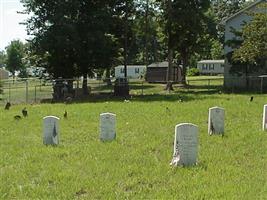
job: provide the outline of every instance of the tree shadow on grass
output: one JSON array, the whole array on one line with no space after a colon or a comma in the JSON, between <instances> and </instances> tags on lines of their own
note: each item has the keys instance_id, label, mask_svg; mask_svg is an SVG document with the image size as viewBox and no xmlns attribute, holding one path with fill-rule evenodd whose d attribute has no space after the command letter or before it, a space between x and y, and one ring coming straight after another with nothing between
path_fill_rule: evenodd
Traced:
<instances>
[{"instance_id":1,"label":"tree shadow on grass","mask_svg":"<svg viewBox=\"0 0 267 200\"><path fill-rule=\"evenodd\" d=\"M202 93L198 92L190 91L192 92L182 91L176 91L169 94L167 92L162 94L135 94L127 96L114 96L114 94L109 92L95 93L91 94L87 96L73 99L72 103L93 103L114 102L154 102L158 101L175 102L187 102L197 100L212 99L216 99L216 98L220 99L220 95L211 95L209 94L214 94L219 92L211 91L205 92L203 91ZM53 101L50 99L44 99L40 102L43 103L50 103ZM64 103L64 100L60 101L54 102L52 103Z\"/></svg>"}]
</instances>

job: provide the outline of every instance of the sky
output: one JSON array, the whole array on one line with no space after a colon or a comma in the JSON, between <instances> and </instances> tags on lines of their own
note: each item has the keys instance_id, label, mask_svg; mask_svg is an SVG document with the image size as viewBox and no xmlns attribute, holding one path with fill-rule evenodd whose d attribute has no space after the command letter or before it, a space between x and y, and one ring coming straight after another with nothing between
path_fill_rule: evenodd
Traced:
<instances>
[{"instance_id":1,"label":"sky","mask_svg":"<svg viewBox=\"0 0 267 200\"><path fill-rule=\"evenodd\" d=\"M5 48L10 42L11 41L15 39L19 39L23 41L24 42L26 38L28 38L25 26L19 24L19 23L24 21L27 17L27 16L22 14L18 14L17 11L22 11L23 7L19 0L0 0L0 51L5 49Z\"/></svg>"}]
</instances>

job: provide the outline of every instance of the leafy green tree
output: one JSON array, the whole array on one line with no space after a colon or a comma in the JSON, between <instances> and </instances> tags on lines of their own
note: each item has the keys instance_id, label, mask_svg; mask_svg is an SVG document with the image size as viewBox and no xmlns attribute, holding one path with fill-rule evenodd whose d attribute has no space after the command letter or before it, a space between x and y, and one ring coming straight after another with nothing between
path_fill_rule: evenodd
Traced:
<instances>
[{"instance_id":1,"label":"leafy green tree","mask_svg":"<svg viewBox=\"0 0 267 200\"><path fill-rule=\"evenodd\" d=\"M239 61L242 63L261 65L267 58L267 13L265 12L257 12L253 13L250 13L252 20L244 26L243 25L241 38L243 40L239 48L235 49L234 51L233 58L235 61ZM258 7L261 9L266 10L267 8L267 3L262 3L262 5Z\"/></svg>"},{"instance_id":2,"label":"leafy green tree","mask_svg":"<svg viewBox=\"0 0 267 200\"><path fill-rule=\"evenodd\" d=\"M6 53L4 51L0 51L0 68L5 67L6 57Z\"/></svg>"},{"instance_id":3,"label":"leafy green tree","mask_svg":"<svg viewBox=\"0 0 267 200\"><path fill-rule=\"evenodd\" d=\"M198 47L198 42L201 35L204 31L205 22L205 18L206 18L204 14L207 10L209 6L209 0L189 0L179 0L170 1L172 0L167 0L161 3L163 10L164 17L166 20L165 27L166 35L168 39L168 61L169 63L167 80L170 81L171 74L174 51L177 51L180 57L183 68L183 83L186 84L186 71L189 63L188 63L190 56L194 54L194 53ZM169 89L167 84L167 89Z\"/></svg>"},{"instance_id":4,"label":"leafy green tree","mask_svg":"<svg viewBox=\"0 0 267 200\"><path fill-rule=\"evenodd\" d=\"M12 73L13 77L15 76L15 72L17 71L21 71L21 72L25 70L25 65L23 65L23 59L25 55L25 53L24 44L19 40L13 40L6 48L7 55L6 62L6 68Z\"/></svg>"}]
</instances>

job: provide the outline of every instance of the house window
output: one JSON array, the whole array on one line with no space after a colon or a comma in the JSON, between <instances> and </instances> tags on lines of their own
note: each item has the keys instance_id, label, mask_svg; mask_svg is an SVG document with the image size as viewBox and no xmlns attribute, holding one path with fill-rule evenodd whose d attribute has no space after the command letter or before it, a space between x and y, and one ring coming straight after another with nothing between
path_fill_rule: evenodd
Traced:
<instances>
[{"instance_id":1,"label":"house window","mask_svg":"<svg viewBox=\"0 0 267 200\"><path fill-rule=\"evenodd\" d=\"M120 71L120 73L124 73L124 68L121 68Z\"/></svg>"},{"instance_id":2,"label":"house window","mask_svg":"<svg viewBox=\"0 0 267 200\"><path fill-rule=\"evenodd\" d=\"M206 64L202 64L202 70L206 70L207 69L207 65Z\"/></svg>"},{"instance_id":3,"label":"house window","mask_svg":"<svg viewBox=\"0 0 267 200\"><path fill-rule=\"evenodd\" d=\"M214 70L214 64L209 64L209 70Z\"/></svg>"},{"instance_id":4,"label":"house window","mask_svg":"<svg viewBox=\"0 0 267 200\"><path fill-rule=\"evenodd\" d=\"M138 74L139 72L139 68L135 68L135 74Z\"/></svg>"}]
</instances>

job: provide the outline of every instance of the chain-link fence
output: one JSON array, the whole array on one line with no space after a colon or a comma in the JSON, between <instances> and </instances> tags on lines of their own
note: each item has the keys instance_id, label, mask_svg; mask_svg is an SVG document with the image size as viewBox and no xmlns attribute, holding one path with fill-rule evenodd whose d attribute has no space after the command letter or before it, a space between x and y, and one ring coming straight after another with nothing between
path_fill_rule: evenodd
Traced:
<instances>
[{"instance_id":1,"label":"chain-link fence","mask_svg":"<svg viewBox=\"0 0 267 200\"><path fill-rule=\"evenodd\" d=\"M82 87L83 82L82 79L60 79L54 80L32 79L17 79L15 80L11 80L1 81L3 91L0 95L0 104L5 104L6 102L10 102L14 104L24 103L28 104L32 103L47 102L51 102L52 99L64 101L68 96L74 99L79 99L85 97ZM187 87L174 87L177 92L184 90L188 92L206 92L221 91L236 92L247 91L259 93L267 93L267 76L262 76L260 77L234 78L212 77L191 77L187 79ZM163 83L147 83L142 79L128 80L130 95L139 95L162 94L164 90L165 84ZM106 96L106 95L110 96L114 95L114 86L117 80L113 79L107 80L88 79L87 84L88 89L87 91L90 97L100 95Z\"/></svg>"}]
</instances>

